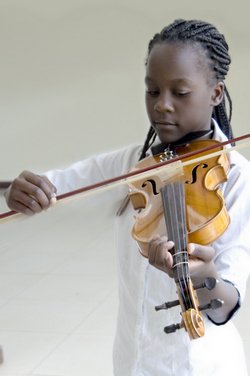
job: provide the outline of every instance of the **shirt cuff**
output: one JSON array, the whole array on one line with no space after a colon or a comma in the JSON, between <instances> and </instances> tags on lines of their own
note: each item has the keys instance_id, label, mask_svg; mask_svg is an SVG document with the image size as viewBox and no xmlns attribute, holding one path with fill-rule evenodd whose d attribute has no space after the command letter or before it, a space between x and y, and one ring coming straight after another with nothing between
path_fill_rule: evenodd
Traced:
<instances>
[{"instance_id":1,"label":"shirt cuff","mask_svg":"<svg viewBox=\"0 0 250 376\"><path fill-rule=\"evenodd\" d=\"M207 313L207 318L214 324L217 326L224 325L231 319L241 306L241 303L240 294L238 290L232 282L224 279L222 280L228 283L229 283L234 286L238 294L238 299L236 304L229 314L228 315L227 319L224 321L219 323L214 321L210 318L208 314Z\"/></svg>"}]
</instances>

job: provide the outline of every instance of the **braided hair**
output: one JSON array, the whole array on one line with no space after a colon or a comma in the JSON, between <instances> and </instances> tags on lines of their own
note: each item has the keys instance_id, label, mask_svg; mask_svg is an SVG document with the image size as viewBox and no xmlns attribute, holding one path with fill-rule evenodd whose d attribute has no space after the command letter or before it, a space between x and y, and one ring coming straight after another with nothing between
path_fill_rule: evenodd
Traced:
<instances>
[{"instance_id":1,"label":"braided hair","mask_svg":"<svg viewBox=\"0 0 250 376\"><path fill-rule=\"evenodd\" d=\"M158 33L150 41L148 47L148 57L154 45L166 42L179 42L199 45L205 51L210 64L210 68L214 73L215 79L224 81L228 71L231 60L228 51L228 45L223 35L211 24L202 21L178 19ZM222 131L229 139L233 137L232 129L230 124L232 113L232 101L225 85L224 89L225 94L222 101L219 105L214 107L212 116L218 123ZM144 144L140 159L143 159L146 155L146 151L150 148L156 137L156 133L152 126L151 126ZM227 113L227 105L229 108L229 116Z\"/></svg>"}]
</instances>

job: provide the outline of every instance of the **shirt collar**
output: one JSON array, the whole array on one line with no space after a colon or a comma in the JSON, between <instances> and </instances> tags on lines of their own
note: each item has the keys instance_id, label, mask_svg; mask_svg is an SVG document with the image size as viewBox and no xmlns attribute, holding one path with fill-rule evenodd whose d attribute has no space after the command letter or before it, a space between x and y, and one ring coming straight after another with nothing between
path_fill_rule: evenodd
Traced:
<instances>
[{"instance_id":1,"label":"shirt collar","mask_svg":"<svg viewBox=\"0 0 250 376\"><path fill-rule=\"evenodd\" d=\"M222 142L227 140L227 138L223 132L221 130L218 124L215 119L212 118L211 128L209 131L205 131L193 132L188 134L174 143L170 144L157 143L151 147L151 151L153 155L156 155L161 153L167 149L170 150L174 150L177 146L181 146L191 141L197 140L208 139L212 139L217 140Z\"/></svg>"}]
</instances>

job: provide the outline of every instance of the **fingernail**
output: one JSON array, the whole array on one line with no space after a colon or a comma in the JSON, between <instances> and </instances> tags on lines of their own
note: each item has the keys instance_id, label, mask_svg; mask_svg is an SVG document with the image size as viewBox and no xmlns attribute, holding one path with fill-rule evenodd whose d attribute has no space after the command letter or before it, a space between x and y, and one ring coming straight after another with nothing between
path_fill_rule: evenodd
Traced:
<instances>
[{"instance_id":1,"label":"fingernail","mask_svg":"<svg viewBox=\"0 0 250 376\"><path fill-rule=\"evenodd\" d=\"M191 244L188 244L188 249L189 253L192 253L195 249L195 245L193 243L189 243Z\"/></svg>"},{"instance_id":2,"label":"fingernail","mask_svg":"<svg viewBox=\"0 0 250 376\"><path fill-rule=\"evenodd\" d=\"M175 245L173 241L168 241L168 243L171 248L175 246L173 245Z\"/></svg>"},{"instance_id":3,"label":"fingernail","mask_svg":"<svg viewBox=\"0 0 250 376\"><path fill-rule=\"evenodd\" d=\"M168 241L167 235L166 237L165 235L160 238L164 241Z\"/></svg>"},{"instance_id":4,"label":"fingernail","mask_svg":"<svg viewBox=\"0 0 250 376\"><path fill-rule=\"evenodd\" d=\"M50 199L50 205L53 206L55 205L57 201L55 193Z\"/></svg>"}]
</instances>

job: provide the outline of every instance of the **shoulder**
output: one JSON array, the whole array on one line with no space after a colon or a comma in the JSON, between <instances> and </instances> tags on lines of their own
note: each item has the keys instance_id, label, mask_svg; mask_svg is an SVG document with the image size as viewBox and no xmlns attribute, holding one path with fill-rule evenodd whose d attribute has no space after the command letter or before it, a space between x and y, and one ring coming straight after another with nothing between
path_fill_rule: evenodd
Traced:
<instances>
[{"instance_id":1,"label":"shoulder","mask_svg":"<svg viewBox=\"0 0 250 376\"><path fill-rule=\"evenodd\" d=\"M103 153L99 155L94 157L94 161L99 165L101 166L105 165L108 169L113 169L120 173L126 172L132 168L137 162L139 158L141 150L141 145L131 145L120 149L105 153Z\"/></svg>"},{"instance_id":2,"label":"shoulder","mask_svg":"<svg viewBox=\"0 0 250 376\"><path fill-rule=\"evenodd\" d=\"M131 145L122 148L105 153L100 154L99 158L122 158L126 160L133 160L135 157L136 159L139 157L141 150L141 145Z\"/></svg>"},{"instance_id":3,"label":"shoulder","mask_svg":"<svg viewBox=\"0 0 250 376\"><path fill-rule=\"evenodd\" d=\"M249 177L250 171L250 162L242 155L236 151L231 151L228 157L229 159L230 165L230 169L228 174L228 178L229 180L238 181L239 179L249 185L250 183Z\"/></svg>"},{"instance_id":4,"label":"shoulder","mask_svg":"<svg viewBox=\"0 0 250 376\"><path fill-rule=\"evenodd\" d=\"M231 185L237 183L241 182L241 184L250 186L249 185L249 177L248 179L250 172L250 163L245 157L235 150L232 150L227 153L228 158L230 166L230 168L228 174L228 180L226 184L227 188ZM215 120L213 119L214 128L214 132L213 139L217 140L221 142L225 141L228 139L227 138L224 134L219 127L219 126ZM231 146L229 145L225 147L228 148Z\"/></svg>"},{"instance_id":5,"label":"shoulder","mask_svg":"<svg viewBox=\"0 0 250 376\"><path fill-rule=\"evenodd\" d=\"M58 188L58 192L63 193L83 186L88 185L124 174L126 174L135 164L138 159L141 147L137 145L133 145L125 148L109 152L105 152L98 155L89 156L88 158L74 163L65 168L51 170L45 173L49 180Z\"/></svg>"},{"instance_id":6,"label":"shoulder","mask_svg":"<svg viewBox=\"0 0 250 376\"><path fill-rule=\"evenodd\" d=\"M238 212L245 211L249 212L250 208L250 194L249 196L250 188L250 178L249 180L250 172L250 162L240 154L235 151L231 151L229 157L230 165L230 169L227 175L227 181L222 186L222 191L226 201L228 209L233 208L239 208L234 212L234 215L237 215L237 210Z\"/></svg>"}]
</instances>

